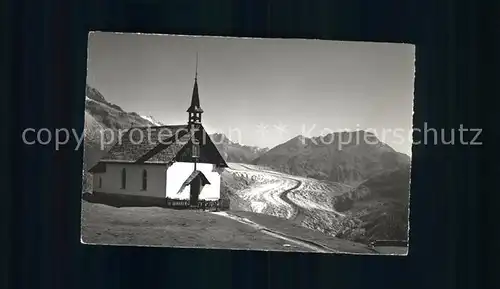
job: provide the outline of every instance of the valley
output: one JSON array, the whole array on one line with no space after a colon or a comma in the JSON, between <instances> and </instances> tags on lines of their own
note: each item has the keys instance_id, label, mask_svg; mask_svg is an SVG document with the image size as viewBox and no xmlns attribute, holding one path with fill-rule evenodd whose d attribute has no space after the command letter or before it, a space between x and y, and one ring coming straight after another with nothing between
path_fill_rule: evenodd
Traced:
<instances>
[{"instance_id":1,"label":"valley","mask_svg":"<svg viewBox=\"0 0 500 289\"><path fill-rule=\"evenodd\" d=\"M295 176L273 171L268 168L252 165L231 163L223 176L223 190L228 196L231 201L231 210L265 214L286 219L298 225L332 236L367 244L371 241L378 239L390 239L407 240L407 200L404 196L408 193L407 185L409 180L409 172L399 171L383 175L386 179L381 181L376 178L359 187L354 188L343 184ZM394 180L398 186L381 191L390 194L396 194L394 199L388 196L380 196L380 192L371 183L385 185L389 184Z\"/></svg>"}]
</instances>

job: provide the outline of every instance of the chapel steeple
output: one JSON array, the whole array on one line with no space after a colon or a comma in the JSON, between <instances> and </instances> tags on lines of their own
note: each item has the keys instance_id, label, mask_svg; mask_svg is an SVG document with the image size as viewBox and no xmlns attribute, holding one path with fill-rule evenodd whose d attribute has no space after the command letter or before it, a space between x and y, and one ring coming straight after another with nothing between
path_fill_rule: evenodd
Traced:
<instances>
[{"instance_id":1,"label":"chapel steeple","mask_svg":"<svg viewBox=\"0 0 500 289\"><path fill-rule=\"evenodd\" d=\"M193 124L201 124L201 115L203 112L200 105L199 95L198 90L197 78L198 72L197 74L198 62L198 53L196 56L196 63L195 78L193 90L192 95L191 104L187 111L189 114L189 119L188 124L192 125Z\"/></svg>"}]
</instances>

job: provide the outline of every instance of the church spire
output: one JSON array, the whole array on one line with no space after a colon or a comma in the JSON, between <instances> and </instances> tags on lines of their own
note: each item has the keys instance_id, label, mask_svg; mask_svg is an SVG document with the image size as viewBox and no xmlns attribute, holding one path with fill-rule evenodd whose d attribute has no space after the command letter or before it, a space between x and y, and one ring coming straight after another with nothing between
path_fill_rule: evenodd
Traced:
<instances>
[{"instance_id":1,"label":"church spire","mask_svg":"<svg viewBox=\"0 0 500 289\"><path fill-rule=\"evenodd\" d=\"M196 61L195 76L195 81L197 80L198 70L198 52L196 52Z\"/></svg>"},{"instance_id":2,"label":"church spire","mask_svg":"<svg viewBox=\"0 0 500 289\"><path fill-rule=\"evenodd\" d=\"M197 81L198 73L197 68L198 70L198 52L196 55L196 62L195 77L194 84L191 101L191 104L187 111L189 114L189 123L192 124L194 123L197 124L201 123L201 113L203 113L203 110L201 109L198 90L198 85Z\"/></svg>"}]
</instances>

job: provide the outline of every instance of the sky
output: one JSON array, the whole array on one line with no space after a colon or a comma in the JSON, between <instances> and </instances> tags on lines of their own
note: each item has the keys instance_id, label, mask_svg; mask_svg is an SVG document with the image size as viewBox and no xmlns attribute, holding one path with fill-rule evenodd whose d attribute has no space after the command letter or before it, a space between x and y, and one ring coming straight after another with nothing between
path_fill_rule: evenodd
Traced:
<instances>
[{"instance_id":1,"label":"sky","mask_svg":"<svg viewBox=\"0 0 500 289\"><path fill-rule=\"evenodd\" d=\"M309 137L318 136L337 131L370 130L397 151L411 155L411 130L412 126L415 49L412 44L388 43L352 42L293 39L262 39L182 36L142 34L121 34L106 32L89 33L87 83L101 92L107 101L118 105L127 111L153 117L165 124L185 124L188 118L186 110L190 103L196 67L196 54L198 54L198 81L201 106L203 110L202 122L208 133L222 132L234 141L247 145L271 148L298 135Z\"/></svg>"}]
</instances>

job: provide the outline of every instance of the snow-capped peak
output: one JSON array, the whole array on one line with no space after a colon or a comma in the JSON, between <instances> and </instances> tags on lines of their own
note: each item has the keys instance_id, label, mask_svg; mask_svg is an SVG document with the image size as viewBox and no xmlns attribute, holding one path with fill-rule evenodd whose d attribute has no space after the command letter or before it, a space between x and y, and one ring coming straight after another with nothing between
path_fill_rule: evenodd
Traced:
<instances>
[{"instance_id":1,"label":"snow-capped peak","mask_svg":"<svg viewBox=\"0 0 500 289\"><path fill-rule=\"evenodd\" d=\"M148 121L154 125L157 126L161 126L164 124L162 123L154 118L155 117L149 116L140 116L144 119Z\"/></svg>"}]
</instances>

